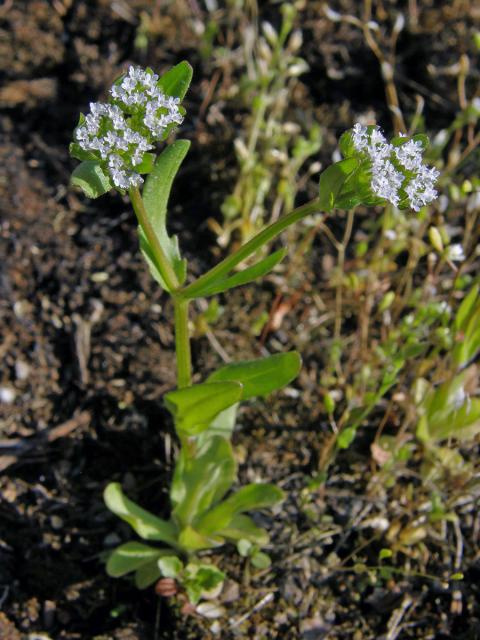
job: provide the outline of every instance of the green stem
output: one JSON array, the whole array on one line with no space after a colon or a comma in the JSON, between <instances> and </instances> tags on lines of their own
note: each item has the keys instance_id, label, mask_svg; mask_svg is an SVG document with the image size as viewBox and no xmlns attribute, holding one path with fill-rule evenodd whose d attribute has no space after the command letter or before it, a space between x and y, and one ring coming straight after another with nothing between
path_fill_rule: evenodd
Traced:
<instances>
[{"instance_id":1,"label":"green stem","mask_svg":"<svg viewBox=\"0 0 480 640\"><path fill-rule=\"evenodd\" d=\"M177 368L177 384L178 388L186 387L191 385L191 354L188 321L188 309L189 301L179 299L173 296L175 319L175 340Z\"/></svg>"},{"instance_id":2,"label":"green stem","mask_svg":"<svg viewBox=\"0 0 480 640\"><path fill-rule=\"evenodd\" d=\"M171 264L164 251L148 217L140 192L138 188L131 188L129 194L137 219L147 239L153 254L154 261L174 302L176 359L177 363L177 386L181 388L191 385L191 355L188 322L188 300L177 299L176 292L180 286L179 281Z\"/></svg>"},{"instance_id":3,"label":"green stem","mask_svg":"<svg viewBox=\"0 0 480 640\"><path fill-rule=\"evenodd\" d=\"M139 189L137 187L133 187L129 190L129 194L133 208L140 226L145 234L153 254L155 264L159 271L169 292L172 292L179 288L180 284L173 268L165 253L155 232L149 220Z\"/></svg>"},{"instance_id":4,"label":"green stem","mask_svg":"<svg viewBox=\"0 0 480 640\"><path fill-rule=\"evenodd\" d=\"M201 276L196 281L185 287L178 290L176 295L183 299L188 299L195 298L197 294L202 295L201 291L211 284L220 280L228 275L236 266L254 253L268 242L276 237L289 226L310 215L316 213L320 213L319 199L316 199L296 209L268 226L256 235L238 250Z\"/></svg>"}]
</instances>

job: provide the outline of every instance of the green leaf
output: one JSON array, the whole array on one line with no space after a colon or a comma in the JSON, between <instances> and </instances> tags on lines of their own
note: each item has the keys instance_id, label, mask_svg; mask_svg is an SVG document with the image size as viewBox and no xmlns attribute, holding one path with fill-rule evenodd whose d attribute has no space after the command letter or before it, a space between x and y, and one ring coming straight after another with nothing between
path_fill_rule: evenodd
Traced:
<instances>
[{"instance_id":1,"label":"green leaf","mask_svg":"<svg viewBox=\"0 0 480 640\"><path fill-rule=\"evenodd\" d=\"M458 331L465 330L472 314L475 309L479 292L479 286L475 285L465 297L459 307L455 317L454 326L455 330Z\"/></svg>"},{"instance_id":2,"label":"green leaf","mask_svg":"<svg viewBox=\"0 0 480 640\"><path fill-rule=\"evenodd\" d=\"M198 436L199 445L202 445L208 439L215 435L221 436L229 440L234 430L239 403L235 403L230 407L218 414L210 424L206 430Z\"/></svg>"},{"instance_id":3,"label":"green leaf","mask_svg":"<svg viewBox=\"0 0 480 640\"><path fill-rule=\"evenodd\" d=\"M356 435L356 427L350 426L341 431L338 436L337 441L337 446L341 449L347 449L352 443Z\"/></svg>"},{"instance_id":4,"label":"green leaf","mask_svg":"<svg viewBox=\"0 0 480 640\"><path fill-rule=\"evenodd\" d=\"M171 501L174 508L172 516L183 527L190 523L222 498L234 482L236 475L236 466L230 442L220 436L213 436L200 448L194 457L189 457L183 448L176 465L170 492Z\"/></svg>"},{"instance_id":5,"label":"green leaf","mask_svg":"<svg viewBox=\"0 0 480 640\"><path fill-rule=\"evenodd\" d=\"M213 565L189 563L185 570L185 577L183 583L191 603L195 604L199 601L201 597L207 597L213 593L225 579L225 574Z\"/></svg>"},{"instance_id":6,"label":"green leaf","mask_svg":"<svg viewBox=\"0 0 480 640\"><path fill-rule=\"evenodd\" d=\"M160 571L158 567L158 563L156 561L145 565L139 568L135 573L135 584L138 589L144 589L157 581L161 576Z\"/></svg>"},{"instance_id":7,"label":"green leaf","mask_svg":"<svg viewBox=\"0 0 480 640\"><path fill-rule=\"evenodd\" d=\"M379 553L379 561L381 561L385 559L390 558L392 557L393 553L390 549L386 548L382 548Z\"/></svg>"},{"instance_id":8,"label":"green leaf","mask_svg":"<svg viewBox=\"0 0 480 640\"><path fill-rule=\"evenodd\" d=\"M234 275L207 286L196 293L194 298L215 295L226 291L230 289L244 285L264 276L272 270L285 256L289 248L284 248L277 251L253 265Z\"/></svg>"},{"instance_id":9,"label":"green leaf","mask_svg":"<svg viewBox=\"0 0 480 640\"><path fill-rule=\"evenodd\" d=\"M107 561L106 570L110 577L120 577L138 569L143 566L157 560L164 553L172 553L169 551L161 550L136 542L129 542L118 547L111 553Z\"/></svg>"},{"instance_id":10,"label":"green leaf","mask_svg":"<svg viewBox=\"0 0 480 640\"><path fill-rule=\"evenodd\" d=\"M166 95L176 97L182 100L187 92L193 76L193 70L190 64L186 61L182 61L167 72L159 79L158 85Z\"/></svg>"},{"instance_id":11,"label":"green leaf","mask_svg":"<svg viewBox=\"0 0 480 640\"><path fill-rule=\"evenodd\" d=\"M208 534L214 533L226 528L231 524L233 518L239 514L248 511L269 507L283 500L285 496L282 490L271 484L262 484L258 483L245 486L240 489L226 500L212 509L204 515L199 517L195 525L196 529L201 533Z\"/></svg>"},{"instance_id":12,"label":"green leaf","mask_svg":"<svg viewBox=\"0 0 480 640\"><path fill-rule=\"evenodd\" d=\"M228 526L218 531L218 535L232 541L246 540L261 547L267 545L269 541L269 536L266 530L256 526L252 518L243 514L238 514L232 518Z\"/></svg>"},{"instance_id":13,"label":"green leaf","mask_svg":"<svg viewBox=\"0 0 480 640\"><path fill-rule=\"evenodd\" d=\"M92 198L97 198L113 188L109 177L104 171L99 162L95 161L87 160L78 165L73 172L71 178L71 184L82 189L86 196Z\"/></svg>"},{"instance_id":14,"label":"green leaf","mask_svg":"<svg viewBox=\"0 0 480 640\"><path fill-rule=\"evenodd\" d=\"M296 351L277 354L265 358L231 364L225 366L211 374L208 379L209 382L221 382L234 381L243 384L242 399L244 400L254 397L264 397L274 391L282 388L294 379L299 373L301 366L301 357Z\"/></svg>"},{"instance_id":15,"label":"green leaf","mask_svg":"<svg viewBox=\"0 0 480 640\"><path fill-rule=\"evenodd\" d=\"M183 563L177 556L173 556L169 555L159 559L158 564L160 571L162 576L168 578L177 578L177 577L183 569Z\"/></svg>"},{"instance_id":16,"label":"green leaf","mask_svg":"<svg viewBox=\"0 0 480 640\"><path fill-rule=\"evenodd\" d=\"M237 546L237 550L240 556L244 557L248 557L250 554L253 547L252 543L249 540L242 538L238 541Z\"/></svg>"},{"instance_id":17,"label":"green leaf","mask_svg":"<svg viewBox=\"0 0 480 640\"><path fill-rule=\"evenodd\" d=\"M264 552L258 551L257 553L253 554L251 558L251 562L253 566L259 569L265 569L271 566L271 560L269 556Z\"/></svg>"},{"instance_id":18,"label":"green leaf","mask_svg":"<svg viewBox=\"0 0 480 640\"><path fill-rule=\"evenodd\" d=\"M155 233L181 284L185 281L186 273L186 262L181 258L177 237L169 237L166 226L167 210L168 201L174 179L189 149L190 142L185 140L178 140L166 147L157 159L153 168L146 180L142 196L148 218ZM167 289L152 257L152 252L147 239L139 226L139 234L141 250L148 264L153 277L165 289Z\"/></svg>"},{"instance_id":19,"label":"green leaf","mask_svg":"<svg viewBox=\"0 0 480 640\"><path fill-rule=\"evenodd\" d=\"M69 146L69 152L72 157L77 159L81 161L98 161L98 156L93 152L84 150L78 143L72 142Z\"/></svg>"},{"instance_id":20,"label":"green leaf","mask_svg":"<svg viewBox=\"0 0 480 640\"><path fill-rule=\"evenodd\" d=\"M191 526L187 525L181 532L179 536L179 542L182 549L189 553L202 550L209 549L223 545L225 541L223 538L202 535Z\"/></svg>"},{"instance_id":21,"label":"green leaf","mask_svg":"<svg viewBox=\"0 0 480 640\"><path fill-rule=\"evenodd\" d=\"M242 386L239 382L230 381L226 382L208 382L180 389L170 392L164 396L165 405L174 417L176 429L180 432L190 435L197 435L208 428L213 419L221 412L238 402L242 396Z\"/></svg>"},{"instance_id":22,"label":"green leaf","mask_svg":"<svg viewBox=\"0 0 480 640\"><path fill-rule=\"evenodd\" d=\"M146 152L143 157L141 163L135 166L135 172L142 174L148 174L152 172L155 164L156 155L154 153L150 153Z\"/></svg>"},{"instance_id":23,"label":"green leaf","mask_svg":"<svg viewBox=\"0 0 480 640\"><path fill-rule=\"evenodd\" d=\"M157 517L142 508L130 500L125 496L119 483L109 483L104 492L104 500L107 508L131 526L139 536L145 539L161 541L172 546L176 547L176 535L177 531L174 524Z\"/></svg>"},{"instance_id":24,"label":"green leaf","mask_svg":"<svg viewBox=\"0 0 480 640\"><path fill-rule=\"evenodd\" d=\"M329 166L320 176L319 191L319 207L324 211L328 212L335 208L337 200L340 195L345 183L355 171L359 164L357 159L353 158L348 158Z\"/></svg>"}]
</instances>

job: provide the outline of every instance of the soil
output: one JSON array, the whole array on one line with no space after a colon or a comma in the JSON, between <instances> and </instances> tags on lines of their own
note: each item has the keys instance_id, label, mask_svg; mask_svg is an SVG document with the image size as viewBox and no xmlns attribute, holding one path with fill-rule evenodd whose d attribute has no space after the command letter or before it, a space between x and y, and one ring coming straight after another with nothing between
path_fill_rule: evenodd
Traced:
<instances>
[{"instance_id":1,"label":"soil","mask_svg":"<svg viewBox=\"0 0 480 640\"><path fill-rule=\"evenodd\" d=\"M462 527L465 544L465 579L456 589L437 580L396 576L380 586L367 574L337 568L356 549L365 546L364 563L375 564L382 542L367 528L356 528L356 521L377 510L368 486L371 433L360 437L357 446L336 458L324 491L305 499L305 479L314 474L329 427L322 422L316 379L326 345L310 329L312 297L330 248L319 239L301 269L306 293L264 344L251 333L252 322L265 310L269 311L277 293L291 294L298 281L279 283L274 279L230 295L215 333L230 357L251 357L295 346L304 354L304 370L290 393L242 410L235 442L242 480L263 479L279 483L290 495L281 511L259 516L272 530L272 568L250 575L232 549L218 559L231 578L223 599L228 612L216 634L211 620L182 614L178 602L159 598L152 590L138 592L129 581L108 579L101 562L110 548L130 537L130 531L105 509L101 496L107 481L119 480L132 498L161 515L168 515L167 490L176 444L161 395L176 385L170 305L150 277L139 253L134 220L126 199L111 195L90 202L69 187L69 175L76 162L68 157L68 145L80 111L103 96L114 78L132 61L161 70L187 58L196 72L186 105L189 116L180 134L192 140L192 149L172 193L171 228L178 233L194 274L213 264L220 253L206 219L219 216L219 207L234 181L233 138L244 117L225 96L240 72L233 59L222 66L202 54L201 25L207 23L207 3L183 0L178 2L53 0L6 0L0 10L0 55L3 80L0 96L2 136L0 152L4 173L0 182L2 267L0 285L1 359L0 448L0 636L1 640L39 639L262 638L355 639L391 638L392 617L404 608L409 613L400 638L480 639L480 563L475 547L479 521L467 507ZM303 55L311 66L291 109L311 109L326 129L320 161L329 161L337 134L351 124L355 114L372 109L389 129L389 115L378 64L359 32L350 25L337 26L324 18L320 2L303 2L299 22L305 32ZM445 70L465 52L475 61L472 38L478 16L465 3L419 2L419 23L400 37L398 45L399 85L406 112L414 112L416 91L434 95L425 111L427 130L436 131L449 124L455 115L455 78L447 73L427 74L428 65ZM213 15L218 24L217 45L236 47L246 13L225 2ZM205 336L194 341L195 369L203 375L222 361ZM442 577L450 571L449 555L442 541L431 545L429 573ZM279 3L261 2L260 17L279 23ZM392 16L408 3L384 2L381 9ZM345 0L331 6L354 14L356 3ZM313 181L298 197L306 199L315 187ZM220 81L210 84L220 68Z\"/></svg>"}]
</instances>

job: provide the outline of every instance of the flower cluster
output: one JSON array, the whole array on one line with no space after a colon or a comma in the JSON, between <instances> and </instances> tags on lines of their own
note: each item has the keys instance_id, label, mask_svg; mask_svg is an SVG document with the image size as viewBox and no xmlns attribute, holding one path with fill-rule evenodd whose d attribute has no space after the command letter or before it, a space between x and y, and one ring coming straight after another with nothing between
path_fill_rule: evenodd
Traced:
<instances>
[{"instance_id":1,"label":"flower cluster","mask_svg":"<svg viewBox=\"0 0 480 640\"><path fill-rule=\"evenodd\" d=\"M423 145L420 140L410 139L403 135L394 140L394 144L388 143L378 127L367 127L358 123L352 128L351 139L355 151L367 157L371 166L371 177L370 186L373 193L377 196L388 201L397 206L406 199L410 207L417 211L422 207L434 200L437 195L434 185L439 175L438 171L423 164Z\"/></svg>"},{"instance_id":2,"label":"flower cluster","mask_svg":"<svg viewBox=\"0 0 480 640\"><path fill-rule=\"evenodd\" d=\"M82 151L93 153L94 157L102 161L116 187L126 190L140 185L143 181L140 172L147 152L155 147L153 143L161 140L170 125L180 125L183 119L179 105L180 99L164 95L159 86L159 78L157 74L130 66L127 74L110 89L112 103L90 103L90 112L76 129L74 136Z\"/></svg>"}]
</instances>

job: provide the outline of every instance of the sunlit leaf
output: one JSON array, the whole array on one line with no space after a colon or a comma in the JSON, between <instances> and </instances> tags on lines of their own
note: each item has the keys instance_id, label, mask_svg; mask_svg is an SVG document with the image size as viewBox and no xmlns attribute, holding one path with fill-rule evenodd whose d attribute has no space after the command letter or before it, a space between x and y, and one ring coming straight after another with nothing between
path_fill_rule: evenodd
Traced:
<instances>
[{"instance_id":1,"label":"sunlit leaf","mask_svg":"<svg viewBox=\"0 0 480 640\"><path fill-rule=\"evenodd\" d=\"M193 74L193 70L190 64L186 61L182 61L167 72L159 79L158 85L166 95L179 98L181 100L183 99L190 85Z\"/></svg>"},{"instance_id":2,"label":"sunlit leaf","mask_svg":"<svg viewBox=\"0 0 480 640\"><path fill-rule=\"evenodd\" d=\"M242 396L242 384L233 381L225 382L211 382L195 385L170 392L164 396L165 404L174 417L176 429L180 432L191 435L197 435L206 429L217 415L229 407L237 403Z\"/></svg>"},{"instance_id":3,"label":"sunlit leaf","mask_svg":"<svg viewBox=\"0 0 480 640\"><path fill-rule=\"evenodd\" d=\"M195 457L191 457L182 449L176 465L170 493L171 501L174 507L173 516L182 528L206 511L223 497L234 481L236 476L236 466L230 442L220 436L213 436L199 449Z\"/></svg>"},{"instance_id":4,"label":"sunlit leaf","mask_svg":"<svg viewBox=\"0 0 480 640\"><path fill-rule=\"evenodd\" d=\"M320 176L319 191L319 205L321 209L328 212L337 206L337 201L346 182L354 172L358 166L358 160L354 158L348 158L329 166Z\"/></svg>"},{"instance_id":5,"label":"sunlit leaf","mask_svg":"<svg viewBox=\"0 0 480 640\"><path fill-rule=\"evenodd\" d=\"M265 358L231 364L225 366L211 374L208 379L210 382L217 381L237 381L243 385L242 400L258 396L263 397L274 391L282 388L290 382L298 375L301 365L301 357L296 351L286 353L276 354Z\"/></svg>"},{"instance_id":6,"label":"sunlit leaf","mask_svg":"<svg viewBox=\"0 0 480 640\"><path fill-rule=\"evenodd\" d=\"M143 566L159 559L163 553L171 553L171 551L160 550L137 542L129 542L116 548L110 555L107 562L106 569L107 573L112 577L120 577L138 569Z\"/></svg>"},{"instance_id":7,"label":"sunlit leaf","mask_svg":"<svg viewBox=\"0 0 480 640\"><path fill-rule=\"evenodd\" d=\"M113 188L109 178L98 161L85 160L74 169L71 178L71 184L82 189L86 196L94 199L104 194Z\"/></svg>"},{"instance_id":8,"label":"sunlit leaf","mask_svg":"<svg viewBox=\"0 0 480 640\"><path fill-rule=\"evenodd\" d=\"M261 483L248 485L242 488L204 515L198 518L195 525L199 532L206 534L221 530L228 527L234 517L244 512L263 508L270 507L284 499L284 494L282 490L271 484L262 484Z\"/></svg>"},{"instance_id":9,"label":"sunlit leaf","mask_svg":"<svg viewBox=\"0 0 480 640\"><path fill-rule=\"evenodd\" d=\"M184 281L186 274L186 262L181 258L177 238L168 236L166 222L168 201L174 179L189 148L191 142L184 140L178 140L166 147L157 159L151 172L146 180L142 195L145 208L149 221L162 247L176 274L181 285ZM166 286L155 264L152 251L144 232L139 228L140 243L142 252L148 264L153 277L166 290Z\"/></svg>"},{"instance_id":10,"label":"sunlit leaf","mask_svg":"<svg viewBox=\"0 0 480 640\"><path fill-rule=\"evenodd\" d=\"M246 540L259 546L264 546L268 544L269 540L269 536L266 530L257 526L251 518L243 514L238 514L233 517L227 527L224 528L217 532L219 535L231 541Z\"/></svg>"},{"instance_id":11,"label":"sunlit leaf","mask_svg":"<svg viewBox=\"0 0 480 640\"><path fill-rule=\"evenodd\" d=\"M104 500L108 509L130 525L136 532L141 537L148 540L153 540L162 541L172 546L176 546L176 528L174 524L157 517L142 508L129 499L125 496L119 483L110 483L106 488L104 492Z\"/></svg>"},{"instance_id":12,"label":"sunlit leaf","mask_svg":"<svg viewBox=\"0 0 480 640\"><path fill-rule=\"evenodd\" d=\"M183 569L183 564L181 560L176 556L168 555L170 556L165 556L159 559L158 566L163 577L172 578L176 578L180 573Z\"/></svg>"},{"instance_id":13,"label":"sunlit leaf","mask_svg":"<svg viewBox=\"0 0 480 640\"><path fill-rule=\"evenodd\" d=\"M251 266L246 268L232 276L223 279L206 287L201 289L195 293L195 298L200 297L213 295L221 293L233 288L244 285L268 274L285 256L288 251L288 247L275 251L275 252Z\"/></svg>"}]
</instances>

